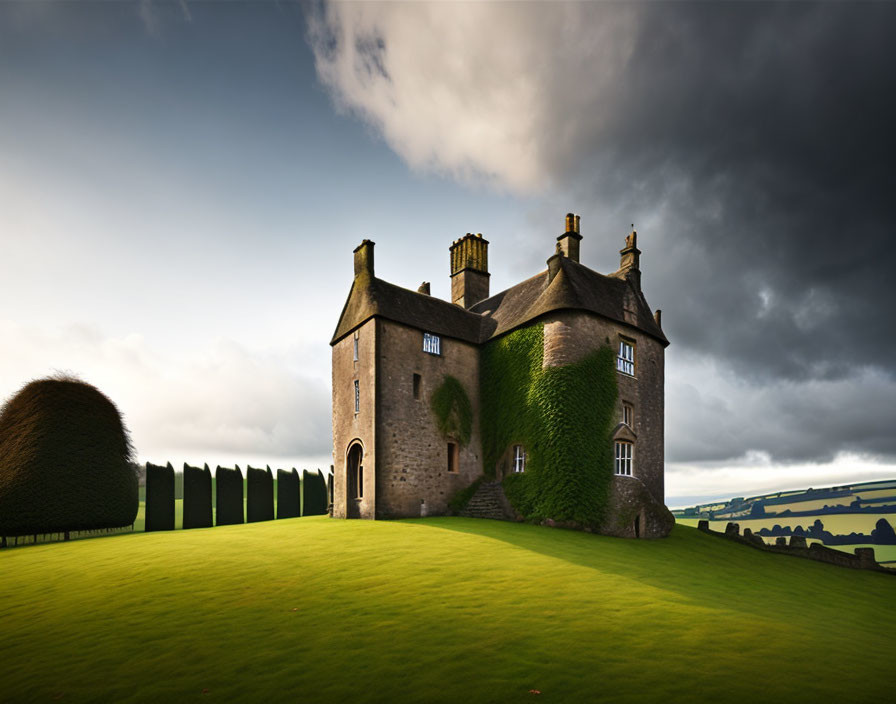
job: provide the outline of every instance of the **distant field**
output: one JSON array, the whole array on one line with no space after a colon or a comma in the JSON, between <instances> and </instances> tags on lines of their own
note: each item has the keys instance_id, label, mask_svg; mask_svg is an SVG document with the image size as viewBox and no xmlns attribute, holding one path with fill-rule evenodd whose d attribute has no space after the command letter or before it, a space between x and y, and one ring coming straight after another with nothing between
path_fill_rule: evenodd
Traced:
<instances>
[{"instance_id":1,"label":"distant field","mask_svg":"<svg viewBox=\"0 0 896 704\"><path fill-rule=\"evenodd\" d=\"M852 544L847 545L830 545L828 547L846 552L852 554L856 548L865 547L869 547L875 549L875 556L878 562L896 561L896 545ZM676 518L676 523L686 526L692 527L696 527L699 519L680 518ZM710 529L717 531L724 531L725 527L729 521L710 521ZM761 536L767 544L775 544L776 537L771 537ZM742 533L745 527L749 527L753 530L758 530L746 525L744 521L738 520ZM807 544L818 543L822 542L812 538L807 538Z\"/></svg>"},{"instance_id":2,"label":"distant field","mask_svg":"<svg viewBox=\"0 0 896 704\"><path fill-rule=\"evenodd\" d=\"M891 522L891 525L896 524L896 514L881 514L864 513L860 514L831 514L812 516L789 517L775 516L756 519L745 518L741 517L736 520L742 529L749 528L755 532L764 527L771 529L774 525L789 526L793 528L799 525L806 529L814 524L815 520L821 520L825 529L837 535L853 533L851 532L870 534L879 518L883 518ZM714 530L724 530L729 520L710 520L710 527ZM699 519L686 519L676 518L685 525L696 526Z\"/></svg>"},{"instance_id":3,"label":"distant field","mask_svg":"<svg viewBox=\"0 0 896 704\"><path fill-rule=\"evenodd\" d=\"M821 509L825 506L849 506L856 498L852 496L844 497L802 501L796 501L786 504L771 505L766 507L767 512L781 513L787 510L798 512L812 511Z\"/></svg>"},{"instance_id":4,"label":"distant field","mask_svg":"<svg viewBox=\"0 0 896 704\"><path fill-rule=\"evenodd\" d=\"M862 499L870 499L892 497L896 492L892 489L885 489L869 491L859 491L855 492L855 495Z\"/></svg>"},{"instance_id":5,"label":"distant field","mask_svg":"<svg viewBox=\"0 0 896 704\"><path fill-rule=\"evenodd\" d=\"M451 517L397 521L344 521L315 517L186 531L123 534L106 538L22 547L0 553L0 700L14 702L178 702L196 699L235 702L530 702L536 689L543 702L686 703L697 701L802 702L892 702L892 663L896 653L896 578L751 550L680 525L663 541L624 540L522 524Z\"/></svg>"},{"instance_id":6,"label":"distant field","mask_svg":"<svg viewBox=\"0 0 896 704\"><path fill-rule=\"evenodd\" d=\"M821 520L825 529L835 534L848 534L852 532L870 534L879 518L885 518L896 528L896 514L830 514L826 515L790 518L786 517L769 517L761 519L736 519L741 531L749 527L754 533L763 528L771 529L776 525L795 527L799 525L806 529L813 525L816 519ZM875 548L875 553L878 560L896 560L896 546L867 545ZM729 519L709 521L710 529L717 531L724 531ZM696 527L700 519L676 517L676 523L687 526ZM831 545L827 547L852 553L855 547L862 547L858 545ZM766 542L774 543L775 538L766 538ZM809 539L809 542L820 542Z\"/></svg>"}]
</instances>

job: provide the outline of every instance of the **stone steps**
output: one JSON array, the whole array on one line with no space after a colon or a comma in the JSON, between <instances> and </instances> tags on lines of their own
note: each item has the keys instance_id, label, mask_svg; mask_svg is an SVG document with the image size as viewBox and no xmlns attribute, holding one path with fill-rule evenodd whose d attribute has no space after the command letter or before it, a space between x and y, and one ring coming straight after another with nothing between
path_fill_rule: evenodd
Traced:
<instances>
[{"instance_id":1,"label":"stone steps","mask_svg":"<svg viewBox=\"0 0 896 704\"><path fill-rule=\"evenodd\" d=\"M508 520L503 505L503 491L500 482L483 482L477 491L459 515L463 517L496 519L497 520Z\"/></svg>"}]
</instances>

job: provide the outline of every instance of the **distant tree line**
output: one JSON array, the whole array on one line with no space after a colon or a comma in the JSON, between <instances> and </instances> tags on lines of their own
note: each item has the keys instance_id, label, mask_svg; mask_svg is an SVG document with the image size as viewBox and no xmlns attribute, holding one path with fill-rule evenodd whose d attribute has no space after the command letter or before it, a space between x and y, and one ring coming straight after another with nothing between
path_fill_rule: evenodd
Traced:
<instances>
[{"instance_id":1,"label":"distant tree line","mask_svg":"<svg viewBox=\"0 0 896 704\"><path fill-rule=\"evenodd\" d=\"M762 528L756 532L760 535L766 537L774 537L795 535L819 540L826 545L866 544L885 545L896 545L896 532L886 519L880 518L870 535L862 533L853 532L847 535L835 535L825 529L822 520L816 520L810 528L806 529L799 525L793 528L776 524L771 528Z\"/></svg>"}]
</instances>

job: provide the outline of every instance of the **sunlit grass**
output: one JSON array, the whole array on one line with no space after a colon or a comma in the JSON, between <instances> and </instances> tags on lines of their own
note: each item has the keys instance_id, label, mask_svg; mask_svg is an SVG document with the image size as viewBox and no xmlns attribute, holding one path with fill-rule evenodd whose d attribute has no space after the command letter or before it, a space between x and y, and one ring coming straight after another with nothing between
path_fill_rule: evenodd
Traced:
<instances>
[{"instance_id":1,"label":"sunlit grass","mask_svg":"<svg viewBox=\"0 0 896 704\"><path fill-rule=\"evenodd\" d=\"M896 578L755 551L678 525L669 539L657 541L622 540L527 525L449 518L388 522L344 521L314 517L184 531L127 534L100 539L30 546L0 553L0 699L15 701L178 701L203 695L225 701L503 702L531 699L530 690L540 690L539 701L692 702L696 700L790 702L891 700L889 669L895 654Z\"/></svg>"}]
</instances>

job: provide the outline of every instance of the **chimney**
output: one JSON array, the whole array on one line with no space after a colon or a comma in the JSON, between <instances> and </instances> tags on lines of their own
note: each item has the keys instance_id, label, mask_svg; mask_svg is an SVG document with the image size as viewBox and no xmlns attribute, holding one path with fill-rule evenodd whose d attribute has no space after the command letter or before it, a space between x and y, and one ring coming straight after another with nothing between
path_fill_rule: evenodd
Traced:
<instances>
[{"instance_id":1,"label":"chimney","mask_svg":"<svg viewBox=\"0 0 896 704\"><path fill-rule=\"evenodd\" d=\"M556 253L547 259L548 275L548 279L547 283L550 284L559 272L561 267L561 259L565 256L562 250L561 244L559 241L556 246Z\"/></svg>"},{"instance_id":2,"label":"chimney","mask_svg":"<svg viewBox=\"0 0 896 704\"><path fill-rule=\"evenodd\" d=\"M449 249L450 255L451 277L451 299L453 303L468 309L478 302L487 298L489 294L488 251L488 241L482 238L482 234L475 234L467 233L464 237L455 241Z\"/></svg>"},{"instance_id":3,"label":"chimney","mask_svg":"<svg viewBox=\"0 0 896 704\"><path fill-rule=\"evenodd\" d=\"M561 253L576 262L580 262L580 242L582 238L579 231L580 227L580 217L569 212L566 216L566 232L557 238Z\"/></svg>"},{"instance_id":4,"label":"chimney","mask_svg":"<svg viewBox=\"0 0 896 704\"><path fill-rule=\"evenodd\" d=\"M621 257L620 264L620 268L617 273L633 279L638 289L640 290L640 278L639 259L641 252L637 247L637 233L632 225L632 232L626 237L625 246L620 252Z\"/></svg>"},{"instance_id":5,"label":"chimney","mask_svg":"<svg viewBox=\"0 0 896 704\"><path fill-rule=\"evenodd\" d=\"M374 249L375 243L365 238L358 247L354 251L354 274L355 278L364 273L368 274L372 278L374 275Z\"/></svg>"},{"instance_id":6,"label":"chimney","mask_svg":"<svg viewBox=\"0 0 896 704\"><path fill-rule=\"evenodd\" d=\"M418 292L427 295L431 295L431 289L430 282L424 281L417 289Z\"/></svg>"}]
</instances>

